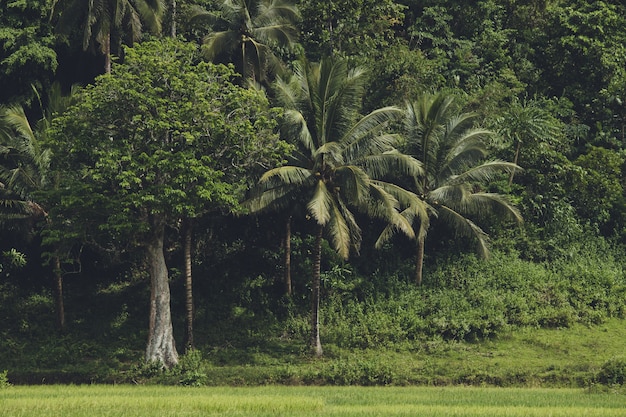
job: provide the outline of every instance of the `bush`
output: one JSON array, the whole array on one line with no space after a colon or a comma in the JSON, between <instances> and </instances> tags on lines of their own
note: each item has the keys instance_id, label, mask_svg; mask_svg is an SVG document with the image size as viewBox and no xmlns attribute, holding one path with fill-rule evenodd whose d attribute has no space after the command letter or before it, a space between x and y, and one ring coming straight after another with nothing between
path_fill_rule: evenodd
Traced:
<instances>
[{"instance_id":1,"label":"bush","mask_svg":"<svg viewBox=\"0 0 626 417\"><path fill-rule=\"evenodd\" d=\"M11 386L10 381L9 383L7 375L9 371L5 370L1 372L0 373L0 389L3 389Z\"/></svg>"},{"instance_id":2,"label":"bush","mask_svg":"<svg viewBox=\"0 0 626 417\"><path fill-rule=\"evenodd\" d=\"M173 368L170 372L177 376L178 382L180 385L191 386L203 386L208 383L208 379L202 354L199 350L191 349L185 355L181 356L177 367Z\"/></svg>"},{"instance_id":3,"label":"bush","mask_svg":"<svg viewBox=\"0 0 626 417\"><path fill-rule=\"evenodd\" d=\"M626 358L620 357L616 357L609 360L603 364L597 376L597 380L601 383L607 385L623 385L626 380Z\"/></svg>"}]
</instances>

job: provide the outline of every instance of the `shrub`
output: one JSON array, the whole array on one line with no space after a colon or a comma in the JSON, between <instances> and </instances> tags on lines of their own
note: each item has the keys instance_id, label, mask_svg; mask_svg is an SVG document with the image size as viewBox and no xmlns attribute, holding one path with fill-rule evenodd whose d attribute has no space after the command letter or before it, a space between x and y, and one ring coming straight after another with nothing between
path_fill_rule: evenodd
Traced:
<instances>
[{"instance_id":1,"label":"shrub","mask_svg":"<svg viewBox=\"0 0 626 417\"><path fill-rule=\"evenodd\" d=\"M598 382L608 385L623 385L626 380L626 358L622 357L617 357L610 359L603 364L597 376Z\"/></svg>"},{"instance_id":2,"label":"shrub","mask_svg":"<svg viewBox=\"0 0 626 417\"><path fill-rule=\"evenodd\" d=\"M11 386L10 381L9 383L7 375L9 371L5 370L1 372L0 373L0 389L3 389Z\"/></svg>"},{"instance_id":3,"label":"shrub","mask_svg":"<svg viewBox=\"0 0 626 417\"><path fill-rule=\"evenodd\" d=\"M208 382L208 378L203 360L202 353L198 350L192 349L180 357L178 366L171 370L178 378L178 383L187 386L205 386Z\"/></svg>"}]
</instances>

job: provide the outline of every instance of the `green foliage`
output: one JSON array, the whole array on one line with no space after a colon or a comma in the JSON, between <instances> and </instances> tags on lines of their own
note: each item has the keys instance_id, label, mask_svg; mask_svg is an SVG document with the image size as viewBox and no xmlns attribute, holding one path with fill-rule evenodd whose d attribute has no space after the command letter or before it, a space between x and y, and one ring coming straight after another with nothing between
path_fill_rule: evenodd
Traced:
<instances>
[{"instance_id":1,"label":"green foliage","mask_svg":"<svg viewBox=\"0 0 626 417\"><path fill-rule=\"evenodd\" d=\"M207 384L208 380L202 353L199 350L193 349L184 354L180 359L178 366L170 371L179 377L179 384L187 386L202 386Z\"/></svg>"},{"instance_id":2,"label":"green foliage","mask_svg":"<svg viewBox=\"0 0 626 417\"><path fill-rule=\"evenodd\" d=\"M623 300L626 288L619 262L609 256L600 261L584 253L586 249L582 248L572 257L544 265L514 259L510 256L495 252L491 259L482 262L470 256L442 261L436 269L431 269L422 289L415 289L405 283L391 296L381 296L376 289L362 300L344 294L340 297L331 297L323 313L325 337L336 345L349 348L361 348L405 346L429 340L480 340L496 336L513 328L538 327L554 328L569 327L577 323L596 325L611 317L624 317L626 306ZM304 338L296 319L289 322L290 331Z\"/></svg>"},{"instance_id":3,"label":"green foliage","mask_svg":"<svg viewBox=\"0 0 626 417\"><path fill-rule=\"evenodd\" d=\"M323 378L325 384L336 385L342 385L381 386L394 384L398 384L397 370L390 364L380 357L368 357L364 356L349 356L346 358L339 358L321 366L319 372L319 377Z\"/></svg>"},{"instance_id":4,"label":"green foliage","mask_svg":"<svg viewBox=\"0 0 626 417\"><path fill-rule=\"evenodd\" d=\"M192 25L196 22L208 22L209 30L203 40L203 54L207 59L219 62L233 62L245 81L267 82L269 75L273 75L281 65L277 56L280 51L288 54L293 48L298 36L295 25L300 16L298 8L288 0L226 0L219 3L218 11L206 10L198 6L192 6L190 21Z\"/></svg>"},{"instance_id":5,"label":"green foliage","mask_svg":"<svg viewBox=\"0 0 626 417\"><path fill-rule=\"evenodd\" d=\"M602 364L600 371L598 372L597 379L600 383L607 385L623 385L626 381L626 360L622 357L614 357Z\"/></svg>"},{"instance_id":6,"label":"green foliage","mask_svg":"<svg viewBox=\"0 0 626 417\"><path fill-rule=\"evenodd\" d=\"M109 212L104 218L100 215L91 219L99 219L115 234L134 233L146 230L148 217L158 213L175 218L181 215L194 217L206 211L237 211L240 192L254 174L253 165L280 156L281 146L273 132L273 113L267 110L267 101L261 93L236 87L229 82L234 73L227 67L198 62L194 46L171 40L144 42L136 48L127 50L124 65L114 66L114 76L103 76L95 85L85 89L80 96L80 103L56 121L52 134L54 147L57 154L56 168L64 174L63 180L74 186L61 189L62 199L68 207L97 208L98 213ZM144 85L151 85L153 89L145 90ZM244 108L238 105L242 102L248 103Z\"/></svg>"},{"instance_id":7,"label":"green foliage","mask_svg":"<svg viewBox=\"0 0 626 417\"><path fill-rule=\"evenodd\" d=\"M2 252L0 259L0 273L6 274L12 269L18 269L22 268L26 265L27 261L26 255L13 248L9 250Z\"/></svg>"},{"instance_id":8,"label":"green foliage","mask_svg":"<svg viewBox=\"0 0 626 417\"><path fill-rule=\"evenodd\" d=\"M48 18L50 11L50 2L45 0L8 0L0 3L0 104L31 104L37 96L35 90L41 93L50 86L52 78L58 66L55 41Z\"/></svg>"},{"instance_id":9,"label":"green foliage","mask_svg":"<svg viewBox=\"0 0 626 417\"><path fill-rule=\"evenodd\" d=\"M0 371L0 389L5 389L11 386L11 384L9 383L7 375L9 371L5 370L4 371Z\"/></svg>"},{"instance_id":10,"label":"green foliage","mask_svg":"<svg viewBox=\"0 0 626 417\"><path fill-rule=\"evenodd\" d=\"M111 53L121 54L121 44L131 45L141 38L143 26L149 28L152 34L159 34L161 30L161 21L166 3L162 0L98 0L86 3L78 0L52 0L52 15L57 23L57 33L68 36L74 34L77 29L82 32L79 36L82 48L85 52L91 47L92 52L99 48L105 59L104 73L111 73Z\"/></svg>"},{"instance_id":11,"label":"green foliage","mask_svg":"<svg viewBox=\"0 0 626 417\"><path fill-rule=\"evenodd\" d=\"M316 61L323 57L335 55L349 57L371 58L378 55L377 52L389 47L395 43L394 30L402 23L404 7L398 3L390 0L353 0L340 2L312 0L300 0L300 6L302 17L300 28L302 35L302 42L307 56Z\"/></svg>"}]
</instances>

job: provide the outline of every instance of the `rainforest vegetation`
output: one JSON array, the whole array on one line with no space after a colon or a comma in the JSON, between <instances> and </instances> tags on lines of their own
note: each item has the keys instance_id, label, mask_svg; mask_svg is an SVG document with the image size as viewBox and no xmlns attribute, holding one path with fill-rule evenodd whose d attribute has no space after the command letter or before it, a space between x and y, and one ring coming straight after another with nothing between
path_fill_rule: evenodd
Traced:
<instances>
[{"instance_id":1,"label":"rainforest vegetation","mask_svg":"<svg viewBox=\"0 0 626 417\"><path fill-rule=\"evenodd\" d=\"M521 331L612 325L626 316L626 283L622 262L626 247L626 6L618 0L346 0L0 0L0 371L1 381L145 381L209 383L205 365L255 365L254 354L281 364L280 372L262 382L396 384L398 373L371 352L391 352L395 355L446 351L456 344L488 341ZM599 382L624 383L626 359L604 357L593 377ZM450 382L498 382L480 373ZM362 352L347 362L326 362L347 352ZM406 383L438 382L401 373ZM306 373L288 369L290 363L307 363ZM241 383L260 379L241 372Z\"/></svg>"}]
</instances>

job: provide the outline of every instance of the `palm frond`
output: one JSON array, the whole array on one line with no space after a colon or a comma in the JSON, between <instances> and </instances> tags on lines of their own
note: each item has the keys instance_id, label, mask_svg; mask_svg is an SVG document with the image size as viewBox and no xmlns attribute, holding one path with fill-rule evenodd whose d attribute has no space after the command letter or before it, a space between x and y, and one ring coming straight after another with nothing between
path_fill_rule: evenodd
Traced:
<instances>
[{"instance_id":1,"label":"palm frond","mask_svg":"<svg viewBox=\"0 0 626 417\"><path fill-rule=\"evenodd\" d=\"M370 179L366 172L358 166L350 165L344 165L339 167L335 171L335 186L339 187L339 190L342 196L348 201L354 202L356 204L362 204L368 196L368 190L370 183Z\"/></svg>"},{"instance_id":2,"label":"palm frond","mask_svg":"<svg viewBox=\"0 0 626 417\"><path fill-rule=\"evenodd\" d=\"M270 188L273 186L281 184L286 184L299 185L305 183L312 175L311 171L303 167L289 166L282 166L270 170L263 174L259 181L259 184L269 184L266 186ZM277 183L273 183L272 181L277 181Z\"/></svg>"},{"instance_id":3,"label":"palm frond","mask_svg":"<svg viewBox=\"0 0 626 417\"><path fill-rule=\"evenodd\" d=\"M136 0L135 3L139 15L148 28L155 34L160 33L162 28L162 18L166 9L166 5L165 0Z\"/></svg>"},{"instance_id":4,"label":"palm frond","mask_svg":"<svg viewBox=\"0 0 626 417\"><path fill-rule=\"evenodd\" d=\"M338 204L333 204L330 213L327 230L331 236L331 240L334 248L343 259L348 259L351 246L357 247L360 242L360 229L357 235L354 235L349 224L356 226L356 222L353 215L347 208L340 203Z\"/></svg>"},{"instance_id":5,"label":"palm frond","mask_svg":"<svg viewBox=\"0 0 626 417\"><path fill-rule=\"evenodd\" d=\"M326 225L330 219L332 210L335 202L324 181L318 180L314 190L313 196L307 205L307 208L312 217L316 220L319 225Z\"/></svg>"},{"instance_id":6,"label":"palm frond","mask_svg":"<svg viewBox=\"0 0 626 417\"><path fill-rule=\"evenodd\" d=\"M296 5L286 0L263 0L258 3L257 15L254 20L255 24L258 26L263 26L276 21L287 22L293 25L301 18L300 13Z\"/></svg>"},{"instance_id":7,"label":"palm frond","mask_svg":"<svg viewBox=\"0 0 626 417\"><path fill-rule=\"evenodd\" d=\"M295 27L287 23L274 24L261 26L253 29L253 35L265 44L275 45L282 48L289 48L297 39L297 35L298 33Z\"/></svg>"},{"instance_id":8,"label":"palm frond","mask_svg":"<svg viewBox=\"0 0 626 417\"><path fill-rule=\"evenodd\" d=\"M477 244L477 252L481 257L485 258L489 256L488 235L477 225L474 222L447 206L438 207L439 217L444 220L447 224L451 225L457 236L462 237L469 237L474 238Z\"/></svg>"},{"instance_id":9,"label":"palm frond","mask_svg":"<svg viewBox=\"0 0 626 417\"><path fill-rule=\"evenodd\" d=\"M481 218L486 218L487 216L495 214L499 217L510 219L518 223L522 223L523 219L518 209L503 195L495 193L488 193L481 192L477 193L472 193L466 197L463 208L467 214Z\"/></svg>"},{"instance_id":10,"label":"palm frond","mask_svg":"<svg viewBox=\"0 0 626 417\"><path fill-rule=\"evenodd\" d=\"M19 134L17 136L23 138L21 142L30 142L34 139L35 135L22 106L17 105L13 106L0 107L0 122L6 130L12 130ZM15 143L15 140L11 141Z\"/></svg>"},{"instance_id":11,"label":"palm frond","mask_svg":"<svg viewBox=\"0 0 626 417\"><path fill-rule=\"evenodd\" d=\"M297 187L292 184L284 184L272 188L253 190L252 195L250 198L242 202L242 207L250 213L271 212L277 212L290 207L294 202L298 196Z\"/></svg>"},{"instance_id":12,"label":"palm frond","mask_svg":"<svg viewBox=\"0 0 626 417\"><path fill-rule=\"evenodd\" d=\"M371 178L378 179L389 177L404 177L413 178L424 175L424 171L422 163L413 157L402 153L394 149L394 150L378 154L374 154L358 160L354 161L366 171Z\"/></svg>"},{"instance_id":13,"label":"palm frond","mask_svg":"<svg viewBox=\"0 0 626 417\"><path fill-rule=\"evenodd\" d=\"M497 179L500 174L505 173L509 173L515 171L520 171L523 169L514 163L497 160L492 160L470 168L455 176L447 181L448 184L457 184L467 182L483 183L484 184L496 179Z\"/></svg>"},{"instance_id":14,"label":"palm frond","mask_svg":"<svg viewBox=\"0 0 626 417\"><path fill-rule=\"evenodd\" d=\"M465 201L471 193L471 188L470 184L464 183L459 183L461 184L444 185L430 191L427 195L427 199L429 203L436 207L441 205L452 206L456 209L460 207L464 207Z\"/></svg>"},{"instance_id":15,"label":"palm frond","mask_svg":"<svg viewBox=\"0 0 626 417\"><path fill-rule=\"evenodd\" d=\"M403 112L399 108L391 106L375 110L363 117L355 123L344 134L340 141L346 144L346 152L349 160L355 159L363 155L373 154L377 154L391 149L398 145L400 139L399 135L391 134L383 134L389 123L398 119L402 116Z\"/></svg>"},{"instance_id":16,"label":"palm frond","mask_svg":"<svg viewBox=\"0 0 626 417\"><path fill-rule=\"evenodd\" d=\"M314 108L316 109L318 122L317 127L321 142L339 140L351 126L354 121L355 109L359 107L365 84L364 73L357 70L349 71L345 60L327 58L320 63L317 87L317 93L315 97Z\"/></svg>"},{"instance_id":17,"label":"palm frond","mask_svg":"<svg viewBox=\"0 0 626 417\"><path fill-rule=\"evenodd\" d=\"M209 60L213 60L222 53L232 53L240 44L240 36L238 32L230 30L226 31L208 33L203 40L202 51L205 58Z\"/></svg>"},{"instance_id":18,"label":"palm frond","mask_svg":"<svg viewBox=\"0 0 626 417\"><path fill-rule=\"evenodd\" d=\"M311 155L314 155L318 150L312 134L309 129L307 122L303 114L296 110L286 110L283 114L283 130L286 134L288 139L295 139L304 146L305 149L309 151Z\"/></svg>"},{"instance_id":19,"label":"palm frond","mask_svg":"<svg viewBox=\"0 0 626 417\"><path fill-rule=\"evenodd\" d=\"M343 147L340 143L336 142L325 142L315 151L314 157L318 165L322 165L323 164L334 168L345 163L346 162L343 157Z\"/></svg>"},{"instance_id":20,"label":"palm frond","mask_svg":"<svg viewBox=\"0 0 626 417\"><path fill-rule=\"evenodd\" d=\"M408 206L398 214L411 226L411 233L408 234L404 233L405 227L398 227L399 222L392 223L388 223L379 236L374 246L379 249L395 235L399 232L401 232L411 239L415 238L416 239L424 238L427 234L430 224L430 215L436 215L436 213L424 200L420 200L414 204L406 205Z\"/></svg>"},{"instance_id":21,"label":"palm frond","mask_svg":"<svg viewBox=\"0 0 626 417\"><path fill-rule=\"evenodd\" d=\"M443 158L439 163L441 166L440 173L440 177L448 175L458 174L463 169L476 164L485 158L489 152L486 146L485 139L493 135L493 132L485 129L477 128L473 128L462 132L458 137L444 137L442 143L445 148Z\"/></svg>"},{"instance_id":22,"label":"palm frond","mask_svg":"<svg viewBox=\"0 0 626 417\"><path fill-rule=\"evenodd\" d=\"M215 12L206 10L204 7L197 5L190 5L188 10L188 20L189 24L193 25L200 24L205 24L209 26L217 26L221 22L225 22Z\"/></svg>"}]
</instances>

